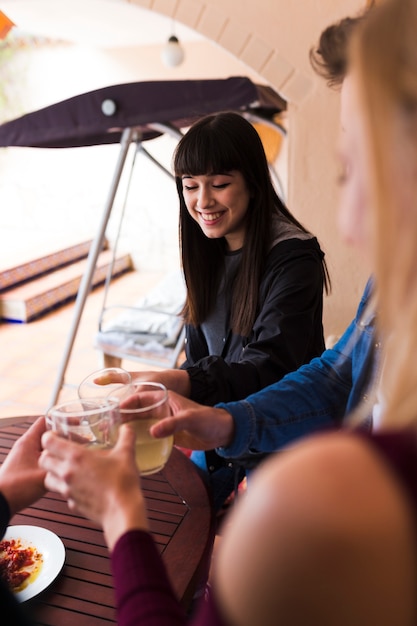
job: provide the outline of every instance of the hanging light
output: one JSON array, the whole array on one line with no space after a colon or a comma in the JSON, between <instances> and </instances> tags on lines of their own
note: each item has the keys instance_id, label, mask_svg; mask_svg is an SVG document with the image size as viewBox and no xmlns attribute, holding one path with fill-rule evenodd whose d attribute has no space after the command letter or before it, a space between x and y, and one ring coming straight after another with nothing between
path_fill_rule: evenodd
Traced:
<instances>
[{"instance_id":1,"label":"hanging light","mask_svg":"<svg viewBox=\"0 0 417 626\"><path fill-rule=\"evenodd\" d=\"M178 39L175 35L171 35L169 38L167 43L164 47L161 52L161 56L162 60L166 66L171 67L175 67L179 65L183 62L184 58L184 50L180 44Z\"/></svg>"}]
</instances>

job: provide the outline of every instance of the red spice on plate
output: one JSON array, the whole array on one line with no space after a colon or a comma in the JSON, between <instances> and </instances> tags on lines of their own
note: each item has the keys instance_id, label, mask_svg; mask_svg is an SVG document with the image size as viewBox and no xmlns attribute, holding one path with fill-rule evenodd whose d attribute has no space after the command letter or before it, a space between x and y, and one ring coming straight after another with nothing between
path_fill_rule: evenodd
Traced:
<instances>
[{"instance_id":1,"label":"red spice on plate","mask_svg":"<svg viewBox=\"0 0 417 626\"><path fill-rule=\"evenodd\" d=\"M33 546L23 546L19 539L12 539L8 540L4 540L0 542L0 578L15 592L19 591L24 587L30 576L38 570L42 562L42 556Z\"/></svg>"}]
</instances>

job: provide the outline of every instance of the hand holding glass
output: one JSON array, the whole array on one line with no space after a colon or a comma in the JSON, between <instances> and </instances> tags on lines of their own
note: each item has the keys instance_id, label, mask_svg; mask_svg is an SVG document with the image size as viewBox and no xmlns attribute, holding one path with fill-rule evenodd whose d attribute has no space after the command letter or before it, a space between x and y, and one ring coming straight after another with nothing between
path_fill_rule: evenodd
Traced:
<instances>
[{"instance_id":1,"label":"hand holding glass","mask_svg":"<svg viewBox=\"0 0 417 626\"><path fill-rule=\"evenodd\" d=\"M69 401L52 406L45 414L46 428L55 431L60 436L65 438L90 447L108 448L113 445L115 437L114 433L120 421L119 400L111 398L90 398L86 399Z\"/></svg>"},{"instance_id":2,"label":"hand holding glass","mask_svg":"<svg viewBox=\"0 0 417 626\"><path fill-rule=\"evenodd\" d=\"M150 382L134 382L130 385L126 386L126 390L120 389L115 392L120 401L120 415L122 423L128 423L134 429L136 437L135 448L136 462L141 474L145 476L157 472L162 469L168 460L173 446L173 436L160 439L153 438L149 431L152 425L171 414L168 399L168 392L163 384Z\"/></svg>"}]
</instances>

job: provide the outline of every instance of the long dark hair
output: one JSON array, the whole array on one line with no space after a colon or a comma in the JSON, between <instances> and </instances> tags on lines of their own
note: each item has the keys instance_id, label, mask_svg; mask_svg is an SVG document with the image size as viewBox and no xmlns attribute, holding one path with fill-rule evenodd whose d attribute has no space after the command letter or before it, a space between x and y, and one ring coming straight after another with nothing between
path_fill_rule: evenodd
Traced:
<instances>
[{"instance_id":1,"label":"long dark hair","mask_svg":"<svg viewBox=\"0 0 417 626\"><path fill-rule=\"evenodd\" d=\"M249 335L257 314L259 287L267 256L272 244L272 219L274 214L280 213L304 232L308 232L291 214L275 192L271 179L264 149L260 138L254 127L238 113L225 112L203 117L192 126L178 144L173 157L173 164L180 203L180 238L182 262L187 289L187 297L183 312L185 321L196 326L204 321L215 306L221 279L224 274L224 259L227 248L225 238L211 239L205 236L200 227L187 211L182 190L182 175L194 176L227 172L237 169L243 176L251 196L246 218L246 233L239 266L233 285L232 306L230 325L234 332L243 336Z\"/></svg>"}]
</instances>

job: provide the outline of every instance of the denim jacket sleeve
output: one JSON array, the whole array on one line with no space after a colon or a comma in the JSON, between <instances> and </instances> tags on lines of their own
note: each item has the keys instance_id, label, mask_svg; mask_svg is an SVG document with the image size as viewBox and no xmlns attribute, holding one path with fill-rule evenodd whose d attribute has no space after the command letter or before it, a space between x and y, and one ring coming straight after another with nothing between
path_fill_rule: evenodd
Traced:
<instances>
[{"instance_id":1,"label":"denim jacket sleeve","mask_svg":"<svg viewBox=\"0 0 417 626\"><path fill-rule=\"evenodd\" d=\"M241 401L229 403L220 403L215 406L226 409L233 417L235 425L235 437L231 445L226 448L219 448L215 451L223 457L235 459L274 451L301 436L316 430L339 425L346 413L347 409L352 407L354 395L359 402L362 387L366 384L371 357L374 346L374 319L364 326L362 319L362 315L370 296L371 283L368 282L355 318L333 348L324 351L321 357L314 358L310 363L287 375L280 381L271 385Z\"/></svg>"}]
</instances>

